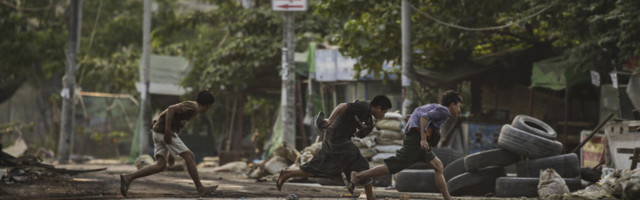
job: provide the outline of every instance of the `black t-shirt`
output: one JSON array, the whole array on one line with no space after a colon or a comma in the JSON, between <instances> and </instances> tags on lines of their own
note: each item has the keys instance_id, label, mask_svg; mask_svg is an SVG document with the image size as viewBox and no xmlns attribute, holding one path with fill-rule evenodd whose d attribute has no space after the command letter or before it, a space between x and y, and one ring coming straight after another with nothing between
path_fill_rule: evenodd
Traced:
<instances>
[{"instance_id":1,"label":"black t-shirt","mask_svg":"<svg viewBox=\"0 0 640 200\"><path fill-rule=\"evenodd\" d=\"M347 104L348 107L346 111L340 115L332 125L332 127L334 130L334 134L331 138L332 141L346 140L350 141L352 136L356 133L356 129L363 129L363 127L373 127L371 110L369 102L362 100L354 100L356 101ZM357 116L360 122L365 123L365 125L359 124L354 116ZM370 128L367 130L365 130L366 134L361 132L361 133L367 135L371 130Z\"/></svg>"}]
</instances>

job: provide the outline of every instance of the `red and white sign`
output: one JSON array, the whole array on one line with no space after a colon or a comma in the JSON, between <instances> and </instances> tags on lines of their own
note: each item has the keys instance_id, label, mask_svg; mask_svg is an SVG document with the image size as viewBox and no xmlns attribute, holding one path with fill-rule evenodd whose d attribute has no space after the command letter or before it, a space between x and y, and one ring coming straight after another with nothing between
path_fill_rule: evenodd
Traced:
<instances>
[{"instance_id":1,"label":"red and white sign","mask_svg":"<svg viewBox=\"0 0 640 200\"><path fill-rule=\"evenodd\" d=\"M272 10L275 11L306 11L307 9L307 0L272 0Z\"/></svg>"}]
</instances>

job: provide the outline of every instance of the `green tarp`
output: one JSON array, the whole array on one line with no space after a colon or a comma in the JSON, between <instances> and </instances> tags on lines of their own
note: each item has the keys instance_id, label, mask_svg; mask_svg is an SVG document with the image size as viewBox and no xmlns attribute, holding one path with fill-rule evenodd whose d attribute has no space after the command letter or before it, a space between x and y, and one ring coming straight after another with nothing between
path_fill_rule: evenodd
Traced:
<instances>
[{"instance_id":1,"label":"green tarp","mask_svg":"<svg viewBox=\"0 0 640 200\"><path fill-rule=\"evenodd\" d=\"M565 87L589 80L590 78L589 74L585 72L580 72L576 71L574 66L570 66L560 57L555 57L553 58L544 60L537 62L533 64L531 79L531 86L534 87L546 88L554 90L561 90L565 89Z\"/></svg>"}]
</instances>

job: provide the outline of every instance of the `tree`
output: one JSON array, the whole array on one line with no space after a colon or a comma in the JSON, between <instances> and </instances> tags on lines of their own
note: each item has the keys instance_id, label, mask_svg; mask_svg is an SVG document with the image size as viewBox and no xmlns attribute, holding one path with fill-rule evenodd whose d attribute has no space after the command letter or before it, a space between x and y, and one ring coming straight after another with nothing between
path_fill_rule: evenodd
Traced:
<instances>
[{"instance_id":1,"label":"tree","mask_svg":"<svg viewBox=\"0 0 640 200\"><path fill-rule=\"evenodd\" d=\"M446 1L440 0L418 1L410 1L415 8L412 17L413 50L412 61L416 67L431 68L442 68L460 61L467 61L479 56L491 53L500 52L510 49L537 48L541 51L548 51L552 49L570 49L563 54L580 70L603 67L603 62L608 63L613 59L618 63L625 63L631 58L638 55L638 38L631 35L637 35L638 25L638 2L630 0L596 2L588 1L571 2L567 1L514 1L500 0L484 1L480 4L463 1ZM333 30L332 42L339 45L342 53L348 56L360 59L356 68L379 72L381 64L386 61L399 63L400 55L400 3L392 1L340 0L329 0L319 3L315 13L324 17L341 19L343 26ZM469 31L450 27L451 24L467 27L493 27L511 23L515 24L506 28L482 31ZM425 16L432 16L448 24L439 23ZM603 53L602 49L607 49L608 53Z\"/></svg>"}]
</instances>

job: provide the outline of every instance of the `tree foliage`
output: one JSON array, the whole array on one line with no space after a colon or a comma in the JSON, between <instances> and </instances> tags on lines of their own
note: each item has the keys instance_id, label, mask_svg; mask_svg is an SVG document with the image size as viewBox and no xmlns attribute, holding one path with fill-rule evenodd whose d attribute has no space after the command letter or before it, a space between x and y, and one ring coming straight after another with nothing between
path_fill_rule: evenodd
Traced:
<instances>
[{"instance_id":1,"label":"tree foliage","mask_svg":"<svg viewBox=\"0 0 640 200\"><path fill-rule=\"evenodd\" d=\"M409 2L420 11L412 10L412 62L414 66L426 68L443 68L461 61L470 60L479 56L508 50L535 47L542 49L568 49L564 55L571 64L581 70L604 67L603 64L614 60L621 63L638 54L638 36L639 20L638 16L639 2L630 0L604 1L535 1L531 0L519 1L497 0L480 2L432 0L423 1L411 0ZM400 1L340 0L330 0L319 3L315 13L321 16L341 19L343 27L334 31L331 41L339 45L341 52L350 57L360 58L356 68L379 71L382 62L389 61L399 63L401 55L400 36ZM491 27L512 23L516 24L507 28L483 31L468 31L449 27L428 18L424 14L433 16L447 23L467 27ZM521 21L524 17L532 15L543 9L548 9L529 19Z\"/></svg>"}]
</instances>

